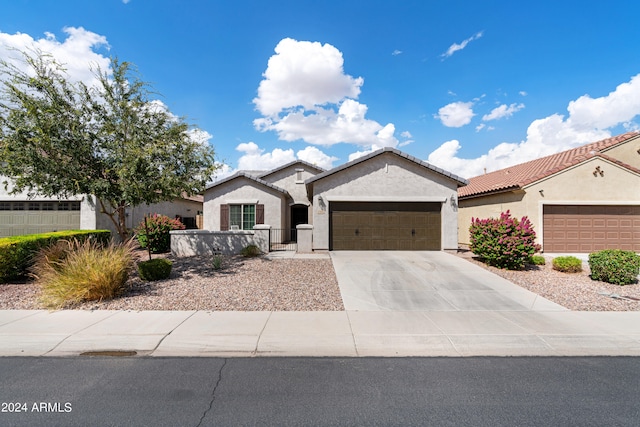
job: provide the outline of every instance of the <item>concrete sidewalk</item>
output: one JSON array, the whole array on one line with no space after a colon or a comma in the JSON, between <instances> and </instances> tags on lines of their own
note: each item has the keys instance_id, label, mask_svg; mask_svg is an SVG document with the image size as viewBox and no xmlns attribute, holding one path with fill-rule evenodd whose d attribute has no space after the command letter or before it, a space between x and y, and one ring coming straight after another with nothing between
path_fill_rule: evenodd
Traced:
<instances>
[{"instance_id":1,"label":"concrete sidewalk","mask_svg":"<svg viewBox=\"0 0 640 427\"><path fill-rule=\"evenodd\" d=\"M608 355L640 356L640 312L506 311L375 311L297 312L117 311L32 311L9 310L0 312L0 356L73 356L90 351L134 351L143 356L206 356L210 357L305 356L560 356Z\"/></svg>"}]
</instances>

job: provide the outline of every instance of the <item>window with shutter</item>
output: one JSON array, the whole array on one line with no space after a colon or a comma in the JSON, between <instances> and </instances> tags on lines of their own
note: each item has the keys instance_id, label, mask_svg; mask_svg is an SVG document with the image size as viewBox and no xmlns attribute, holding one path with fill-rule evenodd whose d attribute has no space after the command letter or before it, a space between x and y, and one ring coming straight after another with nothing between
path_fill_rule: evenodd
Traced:
<instances>
[{"instance_id":1,"label":"window with shutter","mask_svg":"<svg viewBox=\"0 0 640 427\"><path fill-rule=\"evenodd\" d=\"M220 205L220 230L223 231L228 231L229 229L229 205L223 204L224 205Z\"/></svg>"},{"instance_id":2,"label":"window with shutter","mask_svg":"<svg viewBox=\"0 0 640 427\"><path fill-rule=\"evenodd\" d=\"M263 204L260 204L256 205L256 224L264 224L264 206Z\"/></svg>"}]
</instances>

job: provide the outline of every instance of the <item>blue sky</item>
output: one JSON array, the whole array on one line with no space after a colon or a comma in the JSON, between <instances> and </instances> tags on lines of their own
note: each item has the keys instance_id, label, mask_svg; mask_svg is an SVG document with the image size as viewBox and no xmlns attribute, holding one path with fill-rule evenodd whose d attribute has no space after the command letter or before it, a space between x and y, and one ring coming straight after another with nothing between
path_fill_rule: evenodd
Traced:
<instances>
[{"instance_id":1,"label":"blue sky","mask_svg":"<svg viewBox=\"0 0 640 427\"><path fill-rule=\"evenodd\" d=\"M640 120L640 30L636 22L640 5L633 1L594 2L560 1L515 2L511 1L268 1L166 1L162 0L40 1L14 0L3 4L0 20L0 57L9 58L11 48L40 47L68 64L70 77L89 80L88 63L106 65L109 55L136 64L143 79L151 83L170 110L204 131L223 166L220 176L242 169L268 169L298 158L329 168L383 146L392 146L467 178L489 171L639 128Z\"/></svg>"}]
</instances>

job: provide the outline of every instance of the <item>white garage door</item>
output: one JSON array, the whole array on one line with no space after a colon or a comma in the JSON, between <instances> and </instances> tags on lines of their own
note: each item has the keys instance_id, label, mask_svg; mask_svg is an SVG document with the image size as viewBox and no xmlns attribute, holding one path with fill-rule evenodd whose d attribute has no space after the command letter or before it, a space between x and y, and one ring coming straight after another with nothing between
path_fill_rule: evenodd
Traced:
<instances>
[{"instance_id":1,"label":"white garage door","mask_svg":"<svg viewBox=\"0 0 640 427\"><path fill-rule=\"evenodd\" d=\"M0 237L4 237L74 229L80 229L80 202L76 201L46 202L36 201L0 201Z\"/></svg>"}]
</instances>

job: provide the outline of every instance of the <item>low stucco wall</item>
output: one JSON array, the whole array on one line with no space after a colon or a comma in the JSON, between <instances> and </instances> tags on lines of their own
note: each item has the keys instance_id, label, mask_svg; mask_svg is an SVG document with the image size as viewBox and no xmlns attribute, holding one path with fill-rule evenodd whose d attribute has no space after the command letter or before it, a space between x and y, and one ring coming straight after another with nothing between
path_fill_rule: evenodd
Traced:
<instances>
[{"instance_id":1,"label":"low stucco wall","mask_svg":"<svg viewBox=\"0 0 640 427\"><path fill-rule=\"evenodd\" d=\"M252 231L219 231L197 230L178 230L170 232L171 240L171 254L177 257L185 257L194 256L211 255L215 252L220 252L226 255L238 254L244 247L253 244L257 245L264 252L268 252L269 248L269 228L265 228Z\"/></svg>"}]
</instances>

